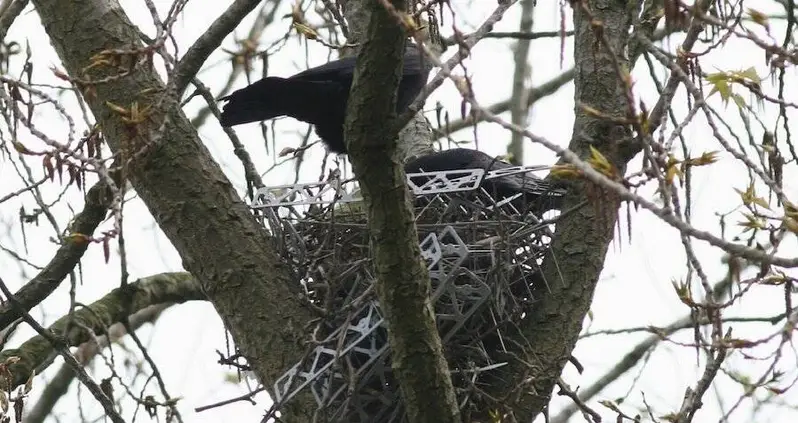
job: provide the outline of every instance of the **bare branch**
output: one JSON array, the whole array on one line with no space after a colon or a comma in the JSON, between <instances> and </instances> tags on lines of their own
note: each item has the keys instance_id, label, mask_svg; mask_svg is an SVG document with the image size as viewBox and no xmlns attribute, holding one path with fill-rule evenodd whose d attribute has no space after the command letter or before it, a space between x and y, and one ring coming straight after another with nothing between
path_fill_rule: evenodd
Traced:
<instances>
[{"instance_id":1,"label":"bare branch","mask_svg":"<svg viewBox=\"0 0 798 423\"><path fill-rule=\"evenodd\" d=\"M188 273L164 273L140 279L130 283L125 288L116 288L99 300L89 305L59 319L48 328L49 333L53 333L60 337L65 347L77 346L91 340L94 336L87 329L97 334L106 333L108 327L147 307L164 303L181 303L194 300L207 300L197 280ZM41 373L43 365L49 365L49 358L59 343L53 344L51 339L41 334L23 343L19 348L4 350L0 355L0 362L10 357L19 357L20 360L9 367L14 377L10 382L12 389L24 383L33 370Z\"/></svg>"},{"instance_id":2,"label":"bare branch","mask_svg":"<svg viewBox=\"0 0 798 423\"><path fill-rule=\"evenodd\" d=\"M222 42L238 25L261 1L257 0L237 0L229 6L227 10L214 21L207 30L188 50L175 67L171 77L178 96L180 96L210 55L220 46ZM280 0L272 0L278 2Z\"/></svg>"},{"instance_id":3,"label":"bare branch","mask_svg":"<svg viewBox=\"0 0 798 423\"><path fill-rule=\"evenodd\" d=\"M513 57L514 67L510 103L511 123L525 128L529 111L526 83L534 69L528 61L528 57L531 43L528 39L520 39L514 47ZM519 27L519 32L528 32L532 29L535 4L535 0L521 0L521 21ZM520 134L513 133L507 150L509 154L511 162L516 165L522 164L524 148L523 138Z\"/></svg>"},{"instance_id":4,"label":"bare branch","mask_svg":"<svg viewBox=\"0 0 798 423\"><path fill-rule=\"evenodd\" d=\"M62 365L58 371L42 390L37 401L30 409L25 417L26 423L43 423L47 417L51 415L54 407L60 398L64 396L75 377L74 371L67 365ZM90 363L101 350L116 342L127 334L125 327L121 323L117 323L108 328L106 335L99 336L94 338L97 342L92 341L81 344L74 353L75 357L80 364L84 366ZM131 315L128 319L131 329L136 330L147 323L155 323L165 309L169 308L173 304L166 303L148 307Z\"/></svg>"},{"instance_id":5,"label":"bare branch","mask_svg":"<svg viewBox=\"0 0 798 423\"><path fill-rule=\"evenodd\" d=\"M82 211L75 216L68 234L61 239L62 244L50 262L32 279L14 294L19 306L24 310L28 311L40 303L55 290L80 261L90 244L89 239L99 224L104 220L113 199L113 195L105 183L100 181L86 193L86 202ZM5 328L21 316L18 308L8 304L1 304L0 309L0 328Z\"/></svg>"},{"instance_id":6,"label":"bare branch","mask_svg":"<svg viewBox=\"0 0 798 423\"><path fill-rule=\"evenodd\" d=\"M459 44L461 48L449 59L445 63L447 69L452 69L463 60L467 56L470 49L481 39L490 32L496 23L500 21L508 9L519 0L508 0L500 3L486 20L480 26L477 30ZM439 71L435 76L419 94L412 104L408 107L407 111L397 118L396 124L400 127L404 127L410 119L420 111L422 106L431 93L435 91L443 82L447 75L443 71ZM425 51L429 59L436 63L440 63L435 54L427 47Z\"/></svg>"},{"instance_id":7,"label":"bare branch","mask_svg":"<svg viewBox=\"0 0 798 423\"><path fill-rule=\"evenodd\" d=\"M526 106L529 108L539 100L555 93L561 88L572 81L574 76L574 69L572 68L538 86L530 88L524 95L527 100ZM485 121L483 114L472 114L464 119L453 121L444 128L436 129L436 136L439 138L469 127L476 123ZM511 99L485 106L485 109L496 115L509 111L512 103Z\"/></svg>"},{"instance_id":8,"label":"bare branch","mask_svg":"<svg viewBox=\"0 0 798 423\"><path fill-rule=\"evenodd\" d=\"M32 318L28 312L23 309L10 292L4 282L0 278L0 289L3 293L8 301L14 305L22 315L22 319L32 327L39 334L37 338L40 338L40 344L44 342L61 355L65 362L75 373L78 379L83 383L102 406L106 415L115 423L124 423L124 419L117 412L112 401L92 379L72 355L64 341L41 326ZM3 359L7 359L11 357L19 358L20 360L10 365L9 369L15 379L20 380L14 387L23 383L33 374L34 366L26 369L18 365L26 360L15 355L7 356L9 355L0 354Z\"/></svg>"}]
</instances>

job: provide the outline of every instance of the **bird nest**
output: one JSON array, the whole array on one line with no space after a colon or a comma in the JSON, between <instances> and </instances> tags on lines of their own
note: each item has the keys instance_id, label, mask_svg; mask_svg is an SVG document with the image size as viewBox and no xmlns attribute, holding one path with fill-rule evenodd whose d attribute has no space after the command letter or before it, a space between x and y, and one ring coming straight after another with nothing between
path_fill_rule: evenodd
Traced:
<instances>
[{"instance_id":1,"label":"bird nest","mask_svg":"<svg viewBox=\"0 0 798 423\"><path fill-rule=\"evenodd\" d=\"M258 191L252 206L272 234L310 305L324 317L314 332L312 350L278 380L274 388L276 409L304 389L310 389L319 407L319 421L376 422L398 422L404 419L397 383L392 376L386 326L373 288L374 276L365 211L352 181L333 181L265 188ZM517 198L496 198L480 186L481 179L490 176L477 172L469 176L461 172L433 179L429 174L407 175L415 198L414 207L420 247L431 278L431 300L434 305L438 328L463 413L485 406L484 400L476 393L496 368L504 365L501 354L508 342L520 342L508 338L507 328L520 322L535 299L549 287L538 269L551 236L550 222L543 221L535 212L536 206L520 204ZM413 176L427 176L423 183L413 183Z\"/></svg>"}]
</instances>

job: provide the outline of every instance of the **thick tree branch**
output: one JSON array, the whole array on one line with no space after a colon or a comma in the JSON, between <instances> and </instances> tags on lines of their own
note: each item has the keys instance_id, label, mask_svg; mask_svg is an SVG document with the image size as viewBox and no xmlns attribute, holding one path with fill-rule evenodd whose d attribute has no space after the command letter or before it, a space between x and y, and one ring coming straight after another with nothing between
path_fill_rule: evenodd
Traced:
<instances>
[{"instance_id":1,"label":"thick tree branch","mask_svg":"<svg viewBox=\"0 0 798 423\"><path fill-rule=\"evenodd\" d=\"M85 329L89 329L96 334L105 334L112 325L145 308L162 303L181 303L193 300L206 300L198 281L187 272L158 274L131 283L124 287L116 288L99 300L84 308L78 309L73 313L59 319L49 327L50 332L63 337L68 346L77 346L92 339L92 335ZM39 375L50 362L55 350L54 346L45 337L38 335L25 342L18 348L0 351L0 362L12 357L18 357L19 361L9 366L12 376L11 389L24 383L34 369Z\"/></svg>"},{"instance_id":2,"label":"thick tree branch","mask_svg":"<svg viewBox=\"0 0 798 423\"><path fill-rule=\"evenodd\" d=\"M517 358L504 368L490 392L495 398L506 398L514 402L513 409L519 421L531 421L548 405L552 391L573 349L592 299L594 290L602 269L608 246L612 239L620 200L612 191L591 187L593 194L588 196L588 184L569 190L563 209L569 209L587 199L591 204L563 216L558 220L556 233L542 270L550 289L531 309L517 336L527 342L524 348L515 351ZM627 42L631 20L624 2L583 1L574 3L575 49L575 104L587 104L610 116L626 116L626 89L616 70L616 64L627 62L622 55ZM593 146L601 150L622 173L626 165L618 159L616 142L630 136L625 126L588 115L580 107L576 107L576 117L569 149L583 158L588 156L590 144L587 139L596 140ZM582 5L592 11L592 17L582 11ZM601 37L606 37L609 46L603 45ZM600 31L591 25L600 21Z\"/></svg>"},{"instance_id":3,"label":"thick tree branch","mask_svg":"<svg viewBox=\"0 0 798 423\"><path fill-rule=\"evenodd\" d=\"M140 58L150 53L141 46L138 33L118 3L111 0L78 0L65 3L33 0L43 24L68 72L82 88L87 102L104 132L112 150L128 158L127 174L137 192L182 258L184 266L198 279L232 334L238 347L264 385L269 386L305 351L302 334L311 316L297 294L298 286L279 257L269 244L265 230L260 226L202 143L179 107L177 99L164 96L165 85L143 59L130 64L131 57ZM135 68L128 75L120 77L118 67L96 66L87 71L87 65L96 64L99 52L122 63L126 69ZM312 407L302 401L287 406L300 414L312 412ZM134 109L141 111L133 123L130 118ZM138 55L125 53L133 50L140 51Z\"/></svg>"},{"instance_id":4,"label":"thick tree branch","mask_svg":"<svg viewBox=\"0 0 798 423\"><path fill-rule=\"evenodd\" d=\"M402 162L410 158L429 153L433 151L432 129L421 112L413 115L399 133L398 147ZM365 41L371 14L371 8L367 0L340 0L348 23L349 33L347 43L358 46ZM356 54L358 48L350 49L343 49L344 54Z\"/></svg>"},{"instance_id":5,"label":"thick tree branch","mask_svg":"<svg viewBox=\"0 0 798 423\"><path fill-rule=\"evenodd\" d=\"M401 74L405 35L394 12L402 13L406 8L405 0L394 0L389 2L373 1L367 37L360 52L348 106L345 133L350 159L359 181L367 211L371 245L377 277L376 286L382 310L388 323L392 362L410 422L459 423L459 412L429 297L430 285L429 276L420 256L420 249L404 173L397 159L397 133L387 133L386 128L394 127L396 94Z\"/></svg>"}]
</instances>

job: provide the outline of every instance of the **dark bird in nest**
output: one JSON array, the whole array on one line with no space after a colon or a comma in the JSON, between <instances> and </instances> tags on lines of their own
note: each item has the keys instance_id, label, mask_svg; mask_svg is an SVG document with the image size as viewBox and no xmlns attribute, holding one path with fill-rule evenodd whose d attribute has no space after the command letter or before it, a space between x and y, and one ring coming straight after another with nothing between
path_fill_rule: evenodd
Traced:
<instances>
[{"instance_id":1,"label":"dark bird in nest","mask_svg":"<svg viewBox=\"0 0 798 423\"><path fill-rule=\"evenodd\" d=\"M221 99L229 101L223 106L220 122L225 127L265 120L281 116L289 116L315 126L316 133L332 152L339 154L346 153L343 131L346 109L357 60L356 56L349 56L299 73L288 78L276 77L266 77ZM403 60L402 75L398 89L396 107L397 113L403 113L425 86L431 67L430 62L422 57L416 45L407 42Z\"/></svg>"},{"instance_id":2,"label":"dark bird in nest","mask_svg":"<svg viewBox=\"0 0 798 423\"><path fill-rule=\"evenodd\" d=\"M536 176L528 173L512 173L507 175L490 179L483 179L480 186L486 190L497 202L514 196L518 194L523 194L512 201L519 211L532 210L541 214L549 210L561 208L565 191L554 187ZM512 168L512 164L496 159L481 151L464 148L455 148L436 152L413 159L405 165L405 173L415 173L473 169L479 168L485 170L486 174L490 171ZM420 182L416 178L413 182Z\"/></svg>"}]
</instances>

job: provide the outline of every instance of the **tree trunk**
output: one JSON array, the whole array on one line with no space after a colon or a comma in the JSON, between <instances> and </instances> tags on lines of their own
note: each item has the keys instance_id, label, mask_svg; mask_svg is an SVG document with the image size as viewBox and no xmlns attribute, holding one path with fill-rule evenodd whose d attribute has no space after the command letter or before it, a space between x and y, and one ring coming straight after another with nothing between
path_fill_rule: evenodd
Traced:
<instances>
[{"instance_id":1,"label":"tree trunk","mask_svg":"<svg viewBox=\"0 0 798 423\"><path fill-rule=\"evenodd\" d=\"M85 68L94 62L92 57L108 49L135 50L146 54L136 29L116 0L78 0L63 2L35 0L34 4L57 52L71 77L96 81L109 76L106 82L87 84L78 83L112 150L134 159L127 165L126 174L160 227L180 254L184 267L197 278L229 329L238 347L262 382L268 387L304 354L303 335L311 316L292 287L297 286L267 240L267 235L204 146L180 108L177 99L170 97L158 75L143 60L129 76L112 77L122 71L116 66L97 66L84 73ZM146 119L138 124L125 123L120 112L108 107L111 103L131 110L136 102L139 111L148 109ZM286 411L310 417L316 406L304 397L292 403ZM107 58L118 58L122 65L130 67L130 55L106 54Z\"/></svg>"},{"instance_id":2,"label":"tree trunk","mask_svg":"<svg viewBox=\"0 0 798 423\"><path fill-rule=\"evenodd\" d=\"M371 250L377 277L376 288L382 311L388 324L392 369L397 379L409 423L456 423L460 421L459 411L430 300L430 278L422 259L412 208L412 202L402 166L404 154L397 154L398 132L391 133L395 116L396 91L399 85L405 34L394 15L379 2L364 3L370 10L368 30L359 56L348 106L345 133L350 159L358 179L367 211ZM405 13L405 0L391 0L398 13Z\"/></svg>"},{"instance_id":3,"label":"tree trunk","mask_svg":"<svg viewBox=\"0 0 798 423\"><path fill-rule=\"evenodd\" d=\"M596 284L603 268L608 246L613 237L620 200L616 194L584 182L573 186L562 210L568 210L587 199L588 204L574 212L565 214L558 222L550 253L542 269L551 292L541 294L517 335L525 344L524 351L515 351L526 363L507 357L513 365L505 367L489 391L495 398L507 398L520 422L531 422L549 403L552 391L574 347L591 303ZM578 105L587 105L609 116L624 118L627 105L625 89L614 67L613 59L627 65L624 53L631 24L631 16L625 1L596 0L583 2L595 19L601 22L602 30L591 28L591 17L580 10L580 2L573 3L575 32L575 119L572 138L569 148L583 158L589 157L590 140L623 174L626 165L617 151L618 143L631 135L626 127L586 114ZM605 47L600 39L602 32L611 46L612 52Z\"/></svg>"}]
</instances>

